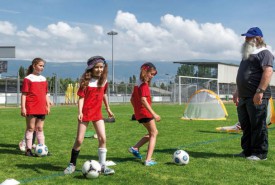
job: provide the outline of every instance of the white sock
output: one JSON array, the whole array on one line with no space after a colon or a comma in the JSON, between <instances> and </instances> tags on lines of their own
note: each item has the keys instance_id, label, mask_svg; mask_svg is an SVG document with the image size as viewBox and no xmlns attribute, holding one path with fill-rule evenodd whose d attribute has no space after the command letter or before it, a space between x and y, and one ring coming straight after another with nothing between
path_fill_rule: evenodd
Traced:
<instances>
[{"instance_id":1,"label":"white sock","mask_svg":"<svg viewBox=\"0 0 275 185\"><path fill-rule=\"evenodd\" d=\"M99 162L104 169L105 167L106 159L107 149L105 148L98 148L98 152Z\"/></svg>"}]
</instances>

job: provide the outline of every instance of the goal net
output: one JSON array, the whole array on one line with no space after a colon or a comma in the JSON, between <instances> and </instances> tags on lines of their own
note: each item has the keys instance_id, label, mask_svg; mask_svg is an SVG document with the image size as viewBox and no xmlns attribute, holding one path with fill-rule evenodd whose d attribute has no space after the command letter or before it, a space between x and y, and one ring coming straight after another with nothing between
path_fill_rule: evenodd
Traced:
<instances>
[{"instance_id":1,"label":"goal net","mask_svg":"<svg viewBox=\"0 0 275 185\"><path fill-rule=\"evenodd\" d=\"M179 88L179 104L188 102L189 99L192 94L198 90L203 89L207 89L211 90L219 95L218 89L219 89L218 79L216 78L205 78L201 77L185 76L178 76Z\"/></svg>"}]
</instances>

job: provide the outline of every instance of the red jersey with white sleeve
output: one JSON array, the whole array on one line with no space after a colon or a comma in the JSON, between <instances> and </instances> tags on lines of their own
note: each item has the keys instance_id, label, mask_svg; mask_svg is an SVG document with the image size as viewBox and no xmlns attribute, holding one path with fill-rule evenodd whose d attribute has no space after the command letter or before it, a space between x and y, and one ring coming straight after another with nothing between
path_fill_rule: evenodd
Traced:
<instances>
[{"instance_id":1,"label":"red jersey with white sleeve","mask_svg":"<svg viewBox=\"0 0 275 185\"><path fill-rule=\"evenodd\" d=\"M84 89L79 88L77 95L85 99L84 100L82 111L83 115L82 121L85 122L102 120L103 119L102 112L101 107L102 109L102 103L104 94L106 94L108 85L107 81L106 80L102 87L98 87L97 82L98 84L98 80L96 79L91 79L88 86L83 90Z\"/></svg>"},{"instance_id":2,"label":"red jersey with white sleeve","mask_svg":"<svg viewBox=\"0 0 275 185\"><path fill-rule=\"evenodd\" d=\"M47 114L47 108L46 96L48 92L48 85L47 81L45 77L41 75L37 75L31 74L24 78L22 88L22 93L26 93L26 111L27 115L43 115Z\"/></svg>"},{"instance_id":3,"label":"red jersey with white sleeve","mask_svg":"<svg viewBox=\"0 0 275 185\"><path fill-rule=\"evenodd\" d=\"M151 96L150 89L148 83L140 82L139 84L134 86L134 89L132 94L133 104L135 115L136 119L139 120L143 118L153 118L152 114L148 111L144 105L142 105L141 100L142 97L146 97L146 99L149 105L151 106Z\"/></svg>"}]
</instances>

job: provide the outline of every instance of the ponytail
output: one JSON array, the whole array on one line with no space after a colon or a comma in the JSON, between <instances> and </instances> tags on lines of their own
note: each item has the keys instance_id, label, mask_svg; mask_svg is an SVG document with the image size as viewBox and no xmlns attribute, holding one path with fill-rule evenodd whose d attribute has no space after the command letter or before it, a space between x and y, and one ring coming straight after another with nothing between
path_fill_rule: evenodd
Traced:
<instances>
[{"instance_id":1,"label":"ponytail","mask_svg":"<svg viewBox=\"0 0 275 185\"><path fill-rule=\"evenodd\" d=\"M35 58L34 60L33 58L32 64L28 67L27 74L28 75L32 74L34 70L33 66L38 64L38 63L42 61L42 62L46 63L45 62L42 58Z\"/></svg>"}]
</instances>

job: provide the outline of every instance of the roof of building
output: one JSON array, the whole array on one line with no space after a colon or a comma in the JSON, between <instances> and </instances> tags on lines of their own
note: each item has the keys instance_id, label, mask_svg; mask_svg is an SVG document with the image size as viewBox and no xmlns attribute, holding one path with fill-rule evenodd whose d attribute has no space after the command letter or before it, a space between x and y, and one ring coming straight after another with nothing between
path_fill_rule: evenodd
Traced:
<instances>
[{"instance_id":1,"label":"roof of building","mask_svg":"<svg viewBox=\"0 0 275 185\"><path fill-rule=\"evenodd\" d=\"M176 61L172 63L182 64L197 65L215 65L220 64L232 66L238 66L240 65L235 62L231 61L210 61L206 60L208 61L203 60L199 61L201 60L198 60L194 61Z\"/></svg>"}]
</instances>

